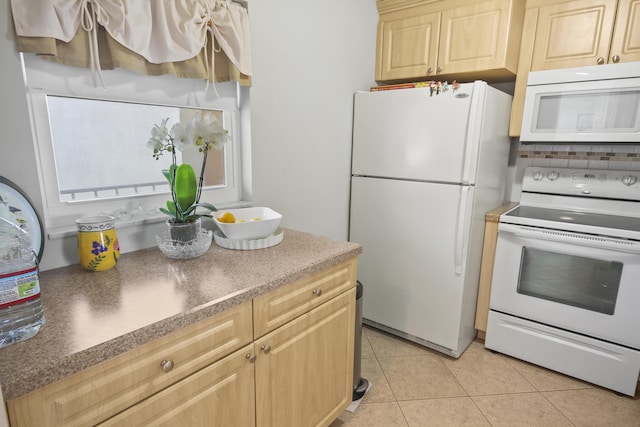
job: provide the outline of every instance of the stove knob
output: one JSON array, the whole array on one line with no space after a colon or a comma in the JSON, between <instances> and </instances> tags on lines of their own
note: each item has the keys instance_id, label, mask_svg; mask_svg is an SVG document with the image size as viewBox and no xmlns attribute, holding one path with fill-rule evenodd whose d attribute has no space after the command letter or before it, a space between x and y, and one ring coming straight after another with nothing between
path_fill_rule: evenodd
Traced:
<instances>
[{"instance_id":1,"label":"stove knob","mask_svg":"<svg viewBox=\"0 0 640 427\"><path fill-rule=\"evenodd\" d=\"M534 173L533 176L534 181L539 181L543 179L544 178L544 174L542 172L538 171Z\"/></svg>"},{"instance_id":2,"label":"stove knob","mask_svg":"<svg viewBox=\"0 0 640 427\"><path fill-rule=\"evenodd\" d=\"M637 181L638 180L636 176L631 175L627 175L622 177L622 183L628 186L630 186L634 185Z\"/></svg>"},{"instance_id":3,"label":"stove knob","mask_svg":"<svg viewBox=\"0 0 640 427\"><path fill-rule=\"evenodd\" d=\"M559 174L558 172L554 171L547 173L547 177L550 181L554 181L558 179L560 175Z\"/></svg>"}]
</instances>

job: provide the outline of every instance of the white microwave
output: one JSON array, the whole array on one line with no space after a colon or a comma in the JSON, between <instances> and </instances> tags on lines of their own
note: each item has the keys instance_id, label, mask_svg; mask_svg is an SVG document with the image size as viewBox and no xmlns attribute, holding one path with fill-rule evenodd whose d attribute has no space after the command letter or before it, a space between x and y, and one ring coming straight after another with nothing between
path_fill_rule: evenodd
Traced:
<instances>
[{"instance_id":1,"label":"white microwave","mask_svg":"<svg viewBox=\"0 0 640 427\"><path fill-rule=\"evenodd\" d=\"M632 62L575 68L530 72L526 92L520 141L524 142L613 143L640 143L640 62Z\"/></svg>"}]
</instances>

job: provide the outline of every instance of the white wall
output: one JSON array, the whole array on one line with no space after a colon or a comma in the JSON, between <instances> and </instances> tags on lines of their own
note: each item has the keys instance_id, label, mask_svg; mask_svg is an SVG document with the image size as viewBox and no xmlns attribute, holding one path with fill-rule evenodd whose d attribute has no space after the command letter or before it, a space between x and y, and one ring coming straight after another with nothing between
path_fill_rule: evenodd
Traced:
<instances>
[{"instance_id":1,"label":"white wall","mask_svg":"<svg viewBox=\"0 0 640 427\"><path fill-rule=\"evenodd\" d=\"M19 56L15 48L9 2L4 0L0 6L0 76L0 100L2 107L0 111L0 175L16 183L31 199L37 211L41 213L42 209L35 158L35 154L27 108L27 103L20 65Z\"/></svg>"},{"instance_id":2,"label":"white wall","mask_svg":"<svg viewBox=\"0 0 640 427\"><path fill-rule=\"evenodd\" d=\"M284 215L283 226L336 239L347 239L348 229L353 94L355 90L367 90L374 85L374 70L377 12L374 0L333 0L311 1L289 0L249 1L253 51L253 84L251 90L253 189L254 200L257 205L267 205Z\"/></svg>"},{"instance_id":3,"label":"white wall","mask_svg":"<svg viewBox=\"0 0 640 427\"><path fill-rule=\"evenodd\" d=\"M26 99L23 86L17 53L14 46L8 1L4 1L0 7L0 70L0 97L2 105L0 112L0 175L14 182L19 182L22 189L30 195L39 194L36 167L28 117ZM3 403L0 407L0 427L8 426L6 408ZM31 197L38 211L42 212L42 207L38 198ZM4 400L0 389L0 399Z\"/></svg>"},{"instance_id":4,"label":"white wall","mask_svg":"<svg viewBox=\"0 0 640 427\"><path fill-rule=\"evenodd\" d=\"M309 2L293 0L256 1L250 2L249 11L252 28L254 73L251 101L254 198L257 204L267 205L285 214L284 226L339 239L347 239L351 137L352 99L354 91L374 85L373 76L377 14L374 0L328 0ZM14 45L9 1L2 1L0 19L0 90L2 94L0 174L16 183L26 192L38 212L42 215L42 202L19 57ZM77 261L75 237L46 240L41 268L45 270ZM140 247L153 245L152 232L145 229L144 236L134 230L123 230L118 233L120 240L140 243Z\"/></svg>"},{"instance_id":5,"label":"white wall","mask_svg":"<svg viewBox=\"0 0 640 427\"><path fill-rule=\"evenodd\" d=\"M0 5L0 78L0 163L0 175L12 181L28 196L42 220L43 216L43 204L40 190L35 151L28 111L27 100L19 55L15 47L9 1L2 1ZM77 257L75 239L66 238L53 241L45 240L45 252L40 266L42 270L61 265L67 264Z\"/></svg>"}]
</instances>

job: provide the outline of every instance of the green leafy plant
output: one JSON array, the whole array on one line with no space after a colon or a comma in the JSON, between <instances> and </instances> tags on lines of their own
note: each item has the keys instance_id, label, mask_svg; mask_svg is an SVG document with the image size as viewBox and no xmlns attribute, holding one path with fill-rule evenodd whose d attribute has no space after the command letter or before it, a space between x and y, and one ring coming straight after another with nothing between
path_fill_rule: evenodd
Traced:
<instances>
[{"instance_id":1,"label":"green leafy plant","mask_svg":"<svg viewBox=\"0 0 640 427\"><path fill-rule=\"evenodd\" d=\"M200 201L208 152L212 149L221 149L230 139L227 132L222 126L213 113L209 112L204 113L198 112L188 124L175 123L169 131L167 127L168 118L163 120L160 125L155 124L151 131L152 135L147 144L153 151L153 157L157 160L166 153L171 155L172 161L169 168L162 171L169 183L171 190L171 198L160 211L169 216L171 222L178 223L192 222L201 216L211 217L211 213L201 214L196 213L197 208L202 208L210 212L217 210L212 204ZM186 163L178 165L176 153L188 145L194 145L202 155L202 162L200 174L198 178L192 166Z\"/></svg>"}]
</instances>

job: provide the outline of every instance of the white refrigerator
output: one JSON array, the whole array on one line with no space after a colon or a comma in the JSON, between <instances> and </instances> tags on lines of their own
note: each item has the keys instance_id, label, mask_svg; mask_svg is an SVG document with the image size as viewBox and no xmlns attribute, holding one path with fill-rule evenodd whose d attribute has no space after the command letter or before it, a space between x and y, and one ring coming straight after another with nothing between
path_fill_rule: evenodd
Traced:
<instances>
[{"instance_id":1,"label":"white refrigerator","mask_svg":"<svg viewBox=\"0 0 640 427\"><path fill-rule=\"evenodd\" d=\"M354 101L353 147L349 239L363 245L363 252L359 260L358 279L363 285L363 323L458 358L476 336L474 325L484 228L485 213L503 203L510 145L508 134L511 96L477 80L437 94L428 88L399 89L374 92L356 92Z\"/></svg>"}]
</instances>

